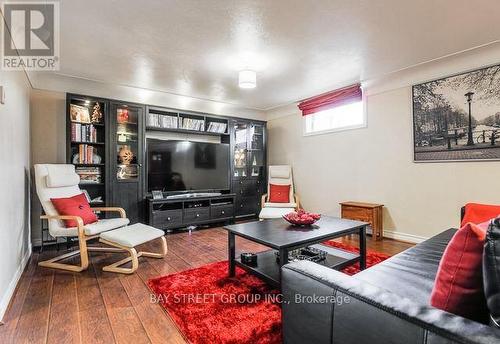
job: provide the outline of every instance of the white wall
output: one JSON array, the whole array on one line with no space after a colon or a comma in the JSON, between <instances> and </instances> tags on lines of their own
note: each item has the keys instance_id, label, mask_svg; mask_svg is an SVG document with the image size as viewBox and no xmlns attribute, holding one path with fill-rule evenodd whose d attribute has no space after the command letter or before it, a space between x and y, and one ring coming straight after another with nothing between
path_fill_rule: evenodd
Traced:
<instances>
[{"instance_id":1,"label":"white wall","mask_svg":"<svg viewBox=\"0 0 500 344\"><path fill-rule=\"evenodd\" d=\"M5 104L0 104L0 245L0 319L2 318L19 279L31 253L29 216L30 206L30 144L29 121L29 107L30 87L24 72L10 72L0 71L0 83L5 89Z\"/></svg>"},{"instance_id":2,"label":"white wall","mask_svg":"<svg viewBox=\"0 0 500 344\"><path fill-rule=\"evenodd\" d=\"M31 117L30 121L31 125L31 161L32 165L40 163L66 163L66 124L65 120L66 108L66 97L65 93L39 90L32 90L30 99ZM41 214L41 206L34 189L32 198L31 221L31 241L35 246L40 245L41 239L41 223L39 217Z\"/></svg>"},{"instance_id":3,"label":"white wall","mask_svg":"<svg viewBox=\"0 0 500 344\"><path fill-rule=\"evenodd\" d=\"M411 84L495 63L500 63L500 46L496 45L462 54L390 75L382 79L363 82L369 87L365 90L368 121L367 128L306 137L302 136L302 119L295 103L269 111L269 164L289 164L293 166L296 189L305 208L327 214L338 216L340 211L339 202L349 200L381 203L385 204L384 223L387 236L412 241L418 241L436 234L445 229L458 226L460 206L469 201L500 204L499 187L500 162L418 163L413 163L411 95Z\"/></svg>"}]
</instances>

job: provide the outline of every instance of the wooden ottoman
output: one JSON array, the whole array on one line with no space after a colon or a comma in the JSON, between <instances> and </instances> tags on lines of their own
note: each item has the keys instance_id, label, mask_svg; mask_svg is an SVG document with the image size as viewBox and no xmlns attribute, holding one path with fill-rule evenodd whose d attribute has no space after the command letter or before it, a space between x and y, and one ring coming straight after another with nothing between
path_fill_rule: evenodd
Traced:
<instances>
[{"instance_id":1,"label":"wooden ottoman","mask_svg":"<svg viewBox=\"0 0 500 344\"><path fill-rule=\"evenodd\" d=\"M167 253L167 243L163 231L150 226L139 223L106 232L100 233L100 242L112 246L116 247L129 252L130 256L110 265L103 267L103 271L115 272L119 273L130 274L136 271L138 267L138 258L142 256L154 258L163 258ZM157 253L149 252L137 252L135 248L137 246L156 239L161 239L161 252ZM122 265L131 261L133 266L129 268L119 267Z\"/></svg>"}]
</instances>

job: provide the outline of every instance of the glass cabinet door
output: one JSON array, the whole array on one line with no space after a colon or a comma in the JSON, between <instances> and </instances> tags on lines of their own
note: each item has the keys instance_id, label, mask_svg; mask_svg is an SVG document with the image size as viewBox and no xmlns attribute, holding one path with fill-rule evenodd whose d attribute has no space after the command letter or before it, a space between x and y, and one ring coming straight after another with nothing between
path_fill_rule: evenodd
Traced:
<instances>
[{"instance_id":1,"label":"glass cabinet door","mask_svg":"<svg viewBox=\"0 0 500 344\"><path fill-rule=\"evenodd\" d=\"M138 181L139 177L139 165L138 161L139 145L138 137L139 129L139 122L140 118L139 109L124 105L116 107L116 127L116 178L120 180Z\"/></svg>"},{"instance_id":2,"label":"glass cabinet door","mask_svg":"<svg viewBox=\"0 0 500 344\"><path fill-rule=\"evenodd\" d=\"M249 125L245 123L236 123L234 126L234 150L233 154L234 164L234 177L248 177L248 143L247 145L248 137L248 129Z\"/></svg>"},{"instance_id":3,"label":"glass cabinet door","mask_svg":"<svg viewBox=\"0 0 500 344\"><path fill-rule=\"evenodd\" d=\"M250 170L250 177L259 177L263 176L265 163L264 146L264 130L263 125L256 124L252 124L249 129L249 137L248 158Z\"/></svg>"}]
</instances>

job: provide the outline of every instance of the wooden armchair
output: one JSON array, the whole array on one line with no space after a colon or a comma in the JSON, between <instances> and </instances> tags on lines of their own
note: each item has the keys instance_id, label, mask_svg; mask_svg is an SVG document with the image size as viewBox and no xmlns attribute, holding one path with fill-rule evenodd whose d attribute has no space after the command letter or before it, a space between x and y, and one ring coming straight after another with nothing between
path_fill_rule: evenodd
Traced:
<instances>
[{"instance_id":1,"label":"wooden armchair","mask_svg":"<svg viewBox=\"0 0 500 344\"><path fill-rule=\"evenodd\" d=\"M300 200L294 189L293 178L291 166L287 165L273 165L275 166L269 166L268 187L268 192L262 196L261 203L262 210L259 215L259 219L266 219L279 218L288 213L300 208ZM270 188L269 184L278 185L290 185L289 203L270 203L268 197Z\"/></svg>"},{"instance_id":2,"label":"wooden armchair","mask_svg":"<svg viewBox=\"0 0 500 344\"><path fill-rule=\"evenodd\" d=\"M119 212L120 218L101 219L95 223L84 225L82 220L79 216L63 215L59 215L51 202L51 198L70 197L82 193L78 186L80 177L76 174L74 165L56 164L38 164L34 166L36 190L39 199L46 215L42 215L41 218L48 220L49 232L52 237L78 237L79 249L39 263L40 266L53 268L77 272L87 269L89 263L88 256L88 251L122 252L123 250L115 248L99 247L87 246L87 241L94 238L98 237L100 233L122 227L128 225L129 221L126 217L125 209L115 207L100 207L92 208L92 210L102 212ZM80 254L80 265L61 263L59 261L72 257ZM77 227L66 228L62 220L76 220Z\"/></svg>"}]
</instances>

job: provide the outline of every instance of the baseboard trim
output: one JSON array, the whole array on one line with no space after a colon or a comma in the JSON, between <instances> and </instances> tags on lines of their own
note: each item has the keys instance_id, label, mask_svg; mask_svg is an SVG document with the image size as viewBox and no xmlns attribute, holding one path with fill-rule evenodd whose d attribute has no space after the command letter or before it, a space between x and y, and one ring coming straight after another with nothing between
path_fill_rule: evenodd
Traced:
<instances>
[{"instance_id":1,"label":"baseboard trim","mask_svg":"<svg viewBox=\"0 0 500 344\"><path fill-rule=\"evenodd\" d=\"M394 231L384 230L384 237L390 238L396 240L403 241L411 243L419 243L424 241L428 239L427 237L420 236L411 234Z\"/></svg>"},{"instance_id":2,"label":"baseboard trim","mask_svg":"<svg viewBox=\"0 0 500 344\"><path fill-rule=\"evenodd\" d=\"M11 299L16 289L18 283L32 254L32 245L30 244L27 251L24 256L19 267L18 268L7 288L2 296L0 303L0 323L4 316L6 311L9 306Z\"/></svg>"}]
</instances>

